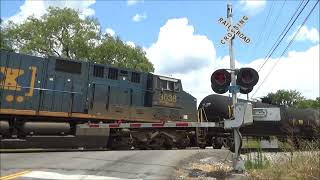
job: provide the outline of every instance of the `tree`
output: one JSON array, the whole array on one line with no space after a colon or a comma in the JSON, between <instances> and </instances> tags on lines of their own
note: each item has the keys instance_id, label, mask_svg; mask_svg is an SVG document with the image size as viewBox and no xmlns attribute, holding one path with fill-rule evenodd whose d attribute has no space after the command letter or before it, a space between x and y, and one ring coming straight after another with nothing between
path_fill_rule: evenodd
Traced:
<instances>
[{"instance_id":1,"label":"tree","mask_svg":"<svg viewBox=\"0 0 320 180\"><path fill-rule=\"evenodd\" d=\"M314 100L310 99L307 99L303 100L297 104L297 107L300 108L318 108L319 110L320 106L320 97L318 97Z\"/></svg>"},{"instance_id":2,"label":"tree","mask_svg":"<svg viewBox=\"0 0 320 180\"><path fill-rule=\"evenodd\" d=\"M92 55L92 59L94 59L96 63L118 65L116 66L147 72L153 72L154 70L153 65L146 57L146 55L144 51L139 47L132 47L124 43L118 38L113 38L112 36L106 35L105 36L105 37L101 39L101 44L97 46L94 50Z\"/></svg>"},{"instance_id":3,"label":"tree","mask_svg":"<svg viewBox=\"0 0 320 180\"><path fill-rule=\"evenodd\" d=\"M315 100L311 99L306 99L303 95L302 97L301 93L295 90L279 90L275 93L269 93L267 96L267 98L271 99L271 103L280 105L284 105L292 107L303 108L320 108L320 97L317 97Z\"/></svg>"},{"instance_id":4,"label":"tree","mask_svg":"<svg viewBox=\"0 0 320 180\"><path fill-rule=\"evenodd\" d=\"M301 93L295 90L279 90L275 93L270 93L266 96L271 99L272 103L281 105L285 105L288 106L293 107L297 106L297 104L306 99L301 95Z\"/></svg>"},{"instance_id":5,"label":"tree","mask_svg":"<svg viewBox=\"0 0 320 180\"><path fill-rule=\"evenodd\" d=\"M2 26L2 24L3 20L1 18L0 21L1 28L0 33L0 49L11 50L12 50L12 48L7 38L6 39L7 35L6 32L7 32L5 27Z\"/></svg>"},{"instance_id":6,"label":"tree","mask_svg":"<svg viewBox=\"0 0 320 180\"><path fill-rule=\"evenodd\" d=\"M28 17L27 20L20 24L16 24L12 22L8 22L3 32L1 30L1 47L6 47L6 49L12 46L14 51L39 56L55 56L68 58L78 60L82 60L107 64L148 72L153 72L154 70L153 66L146 57L145 53L142 49L129 46L124 43L117 37L115 38L109 35L101 33L99 22L95 18L89 17L81 19L78 12L69 8L60 9L50 7L47 13L40 18L36 18L32 16ZM9 46L7 42L11 43Z\"/></svg>"}]
</instances>

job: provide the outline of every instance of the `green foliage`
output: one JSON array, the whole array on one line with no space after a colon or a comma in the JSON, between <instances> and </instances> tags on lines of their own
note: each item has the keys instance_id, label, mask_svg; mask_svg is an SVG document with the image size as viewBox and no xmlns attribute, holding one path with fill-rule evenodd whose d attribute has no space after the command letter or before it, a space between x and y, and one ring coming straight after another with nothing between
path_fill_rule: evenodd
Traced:
<instances>
[{"instance_id":1,"label":"green foliage","mask_svg":"<svg viewBox=\"0 0 320 180\"><path fill-rule=\"evenodd\" d=\"M33 55L44 56L54 56L100 63L105 64L110 64L121 67L148 72L153 72L154 70L152 63L147 59L144 51L140 47L135 48L127 45L117 37L115 38L107 34L103 35L100 30L100 26L97 19L89 17L81 19L78 12L69 8L60 9L50 7L47 13L40 18L39 19L31 16L27 18L27 20L20 24L9 22L1 25L6 27L1 30L1 48L8 49L12 49L15 51Z\"/></svg>"},{"instance_id":2,"label":"green foliage","mask_svg":"<svg viewBox=\"0 0 320 180\"><path fill-rule=\"evenodd\" d=\"M275 93L270 93L266 96L269 98L271 98L271 101L276 104L289 106L293 107L297 105L298 103L304 99L304 98L301 94L301 93L295 90L279 90Z\"/></svg>"},{"instance_id":3,"label":"green foliage","mask_svg":"<svg viewBox=\"0 0 320 180\"><path fill-rule=\"evenodd\" d=\"M270 166L270 161L264 156L262 151L261 148L257 148L257 152L255 153L248 153L245 162L245 167L247 170L258 169L266 168L266 167Z\"/></svg>"},{"instance_id":4,"label":"green foliage","mask_svg":"<svg viewBox=\"0 0 320 180\"><path fill-rule=\"evenodd\" d=\"M153 72L154 70L153 65L146 57L146 53L139 47L134 48L124 43L118 38L113 38L112 36L106 35L105 36L105 37L101 39L101 44L94 49L92 54L92 58L95 62L103 64L112 64L121 67L147 72Z\"/></svg>"},{"instance_id":5,"label":"green foliage","mask_svg":"<svg viewBox=\"0 0 320 180\"><path fill-rule=\"evenodd\" d=\"M6 32L7 32L6 28L2 26L1 25L0 38L0 49L11 50L12 50L12 48L8 40L7 36L8 36ZM2 24L3 20L1 18L0 20L0 24Z\"/></svg>"},{"instance_id":6,"label":"green foliage","mask_svg":"<svg viewBox=\"0 0 320 180\"><path fill-rule=\"evenodd\" d=\"M282 105L293 107L302 108L320 108L320 97L317 97L316 100L308 99L305 98L301 93L296 90L279 90L275 93L270 93L266 96L271 99L272 103Z\"/></svg>"}]
</instances>

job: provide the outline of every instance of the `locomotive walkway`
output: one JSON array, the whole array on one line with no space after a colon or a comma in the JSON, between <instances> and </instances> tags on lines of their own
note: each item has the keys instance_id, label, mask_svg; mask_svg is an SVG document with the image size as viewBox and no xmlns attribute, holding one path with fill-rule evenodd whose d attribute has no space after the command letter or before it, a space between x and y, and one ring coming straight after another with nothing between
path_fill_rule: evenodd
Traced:
<instances>
[{"instance_id":1,"label":"locomotive walkway","mask_svg":"<svg viewBox=\"0 0 320 180\"><path fill-rule=\"evenodd\" d=\"M191 158L196 157L201 153L208 153L216 159L224 159L229 152L225 150L219 150L207 149L203 150L199 149L189 149L187 150L161 150L139 151L100 151L78 152L51 152L29 153L13 153L1 154L1 179L5 180L14 179L73 179L71 180L80 179L164 179L176 179L175 172L180 168L181 162L186 161Z\"/></svg>"}]
</instances>

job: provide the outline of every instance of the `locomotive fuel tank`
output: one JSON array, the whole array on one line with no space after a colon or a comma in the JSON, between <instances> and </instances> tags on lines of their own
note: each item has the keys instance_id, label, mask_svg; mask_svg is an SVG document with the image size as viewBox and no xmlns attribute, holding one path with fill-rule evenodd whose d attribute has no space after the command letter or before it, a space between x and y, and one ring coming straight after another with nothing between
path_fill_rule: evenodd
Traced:
<instances>
[{"instance_id":1,"label":"locomotive fuel tank","mask_svg":"<svg viewBox=\"0 0 320 180\"><path fill-rule=\"evenodd\" d=\"M39 135L65 135L69 134L70 130L70 124L65 122L58 122L60 123L54 122L25 122L21 127L21 129L20 129L24 134Z\"/></svg>"},{"instance_id":2,"label":"locomotive fuel tank","mask_svg":"<svg viewBox=\"0 0 320 180\"><path fill-rule=\"evenodd\" d=\"M255 121L252 125L241 128L241 130L244 134L249 135L267 136L273 135L278 136L288 134L288 131L292 131L296 134L299 134L303 136L312 136L314 129L320 127L320 122L319 111L312 109L299 109L290 107L280 106L265 103L257 102L251 102L254 108L280 107L281 121ZM218 122L230 118L232 111L232 98L230 97L214 94L212 94L204 98L200 103L199 108L203 107L207 115L208 121ZM239 99L238 98L238 102L248 102L247 100Z\"/></svg>"}]
</instances>

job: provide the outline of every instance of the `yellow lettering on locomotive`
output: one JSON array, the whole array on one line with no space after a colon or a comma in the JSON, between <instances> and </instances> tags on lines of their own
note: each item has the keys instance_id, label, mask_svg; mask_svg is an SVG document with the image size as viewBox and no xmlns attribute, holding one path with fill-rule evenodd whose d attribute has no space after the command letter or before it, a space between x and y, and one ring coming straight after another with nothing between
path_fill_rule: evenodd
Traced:
<instances>
[{"instance_id":1,"label":"yellow lettering on locomotive","mask_svg":"<svg viewBox=\"0 0 320 180\"><path fill-rule=\"evenodd\" d=\"M160 104L168 106L175 106L176 101L177 103L177 98L175 94L168 94L162 93L161 95L160 93L159 100Z\"/></svg>"},{"instance_id":2,"label":"yellow lettering on locomotive","mask_svg":"<svg viewBox=\"0 0 320 180\"><path fill-rule=\"evenodd\" d=\"M1 67L0 69L1 73L3 73L5 77L4 78L1 82L0 84L1 88L5 89L6 90L10 90L21 91L21 86L17 84L17 83L16 79L20 76L24 74L24 70L19 69L15 69L11 68Z\"/></svg>"},{"instance_id":3,"label":"yellow lettering on locomotive","mask_svg":"<svg viewBox=\"0 0 320 180\"><path fill-rule=\"evenodd\" d=\"M0 83L0 88L5 90L16 91L22 91L22 86L18 84L17 79L17 78L21 76L26 72L22 69L5 67L0 67L0 71L3 75L4 76ZM31 71L31 76L30 83L29 87L23 88L28 92L25 92L24 96L29 97L33 96L34 86L35 86L36 74L37 68L33 66L29 67L29 68ZM20 103L24 101L24 97L20 95L17 95L16 98L15 98L18 103ZM9 102L13 102L14 98L14 96L12 95L7 95L6 97L6 101Z\"/></svg>"},{"instance_id":4,"label":"yellow lettering on locomotive","mask_svg":"<svg viewBox=\"0 0 320 180\"><path fill-rule=\"evenodd\" d=\"M28 97L33 96L34 86L35 86L36 72L37 68L32 66L33 67L29 67L30 70L32 70L31 80L30 83L30 87L29 92L26 93L25 96L30 96Z\"/></svg>"}]
</instances>

